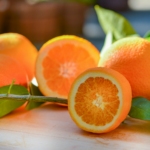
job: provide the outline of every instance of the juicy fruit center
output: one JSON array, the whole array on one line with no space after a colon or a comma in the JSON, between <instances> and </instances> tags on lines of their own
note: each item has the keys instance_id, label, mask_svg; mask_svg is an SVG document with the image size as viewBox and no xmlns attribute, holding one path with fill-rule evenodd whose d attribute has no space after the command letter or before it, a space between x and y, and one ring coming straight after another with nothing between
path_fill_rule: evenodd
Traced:
<instances>
[{"instance_id":1,"label":"juicy fruit center","mask_svg":"<svg viewBox=\"0 0 150 150\"><path fill-rule=\"evenodd\" d=\"M115 84L113 84L110 80L102 78L103 77L90 77L83 83L78 87L78 90L75 99L75 108L77 113L81 118L83 121L89 124L94 125L92 124L99 126L104 126L112 121L118 110L120 102L119 99L118 94L118 90Z\"/></svg>"},{"instance_id":2,"label":"juicy fruit center","mask_svg":"<svg viewBox=\"0 0 150 150\"><path fill-rule=\"evenodd\" d=\"M59 75L65 77L63 78L67 78L74 77L76 73L77 68L75 63L73 62L66 62L62 64L61 63L59 70Z\"/></svg>"},{"instance_id":3,"label":"juicy fruit center","mask_svg":"<svg viewBox=\"0 0 150 150\"><path fill-rule=\"evenodd\" d=\"M84 45L84 47L82 41L77 41L76 39L70 40L65 39L63 40L53 42L55 43L50 44L50 43L44 48L46 52L42 51L43 56L41 57L42 59L42 72L43 80L46 81L44 85L48 87L46 94L47 93L48 96L50 92L52 96L53 95L56 95L67 98L70 90L72 84L76 77L82 72L89 68L91 68L97 65L99 57L99 53L98 52L94 53L94 49L91 50L94 54L90 56L89 50L90 48Z\"/></svg>"},{"instance_id":4,"label":"juicy fruit center","mask_svg":"<svg viewBox=\"0 0 150 150\"><path fill-rule=\"evenodd\" d=\"M96 94L96 98L97 99L93 100L92 104L100 108L104 109L103 100L103 99L97 92Z\"/></svg>"}]
</instances>

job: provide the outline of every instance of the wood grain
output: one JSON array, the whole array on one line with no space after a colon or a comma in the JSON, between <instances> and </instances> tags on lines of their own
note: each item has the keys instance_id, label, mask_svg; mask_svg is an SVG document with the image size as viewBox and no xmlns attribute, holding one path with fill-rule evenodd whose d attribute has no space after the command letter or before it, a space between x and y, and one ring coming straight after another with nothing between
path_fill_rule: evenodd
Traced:
<instances>
[{"instance_id":1,"label":"wood grain","mask_svg":"<svg viewBox=\"0 0 150 150\"><path fill-rule=\"evenodd\" d=\"M128 118L116 129L111 132L103 134L94 134L82 131L81 129L77 127L70 117L70 116L66 107L50 104L46 104L30 111L26 111L23 109L18 110L0 119L0 150L114 150L142 150L149 150L150 144L150 122L146 121L141 121L134 119Z\"/></svg>"}]
</instances>

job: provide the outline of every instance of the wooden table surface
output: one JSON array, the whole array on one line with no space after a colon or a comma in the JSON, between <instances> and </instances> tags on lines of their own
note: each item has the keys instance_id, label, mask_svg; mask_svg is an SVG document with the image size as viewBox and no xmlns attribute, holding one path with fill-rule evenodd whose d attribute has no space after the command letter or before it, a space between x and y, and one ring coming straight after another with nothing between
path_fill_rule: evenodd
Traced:
<instances>
[{"instance_id":1,"label":"wooden table surface","mask_svg":"<svg viewBox=\"0 0 150 150\"><path fill-rule=\"evenodd\" d=\"M116 129L111 132L103 134L94 134L83 131L79 128L76 125L72 120L68 112L67 107L60 106L51 104L46 104L30 111L18 110L0 119L0 150L114 150L150 150L150 122L146 121L141 121L129 118L128 118Z\"/></svg>"}]
</instances>

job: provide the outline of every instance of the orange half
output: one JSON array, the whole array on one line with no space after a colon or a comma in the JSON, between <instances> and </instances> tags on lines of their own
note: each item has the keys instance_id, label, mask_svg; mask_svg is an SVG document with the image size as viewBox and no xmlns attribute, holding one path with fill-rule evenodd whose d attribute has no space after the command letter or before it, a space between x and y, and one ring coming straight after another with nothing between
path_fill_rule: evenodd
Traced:
<instances>
[{"instance_id":1,"label":"orange half","mask_svg":"<svg viewBox=\"0 0 150 150\"><path fill-rule=\"evenodd\" d=\"M90 68L98 66L99 58L100 60L100 55L98 49L91 43L87 40L76 36L68 35L63 35L50 40L43 45L39 51L39 53L36 62L36 73L35 73L39 88L42 93L47 96L52 96L56 97L67 98L70 90L70 88L73 82L78 75L87 69Z\"/></svg>"},{"instance_id":2,"label":"orange half","mask_svg":"<svg viewBox=\"0 0 150 150\"><path fill-rule=\"evenodd\" d=\"M98 133L103 133L108 132L118 127L123 120L125 119L129 112L131 105L132 96L131 89L130 85L128 81L123 75L116 71L106 68L93 68L95 69L90 69L86 71L77 77L77 78L74 82L71 88L68 99L68 109L71 116L75 123L82 129L89 132Z\"/></svg>"}]
</instances>

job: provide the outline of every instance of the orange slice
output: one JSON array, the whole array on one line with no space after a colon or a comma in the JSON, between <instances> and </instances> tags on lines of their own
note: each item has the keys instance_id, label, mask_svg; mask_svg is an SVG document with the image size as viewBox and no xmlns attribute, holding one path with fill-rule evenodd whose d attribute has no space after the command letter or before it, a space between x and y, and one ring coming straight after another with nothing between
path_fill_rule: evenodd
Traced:
<instances>
[{"instance_id":1,"label":"orange slice","mask_svg":"<svg viewBox=\"0 0 150 150\"><path fill-rule=\"evenodd\" d=\"M50 40L43 45L39 51L39 52L36 63L36 71L35 75L39 86L40 91L44 94L43 95L63 98L67 98L70 90L70 88L73 82L78 75L84 71L89 68L98 66L99 59L100 55L98 49L91 43L87 40L76 36L68 35L63 35Z\"/></svg>"},{"instance_id":2,"label":"orange slice","mask_svg":"<svg viewBox=\"0 0 150 150\"><path fill-rule=\"evenodd\" d=\"M89 132L98 133L103 133L108 132L118 127L123 120L125 119L129 112L131 105L132 94L130 85L128 81L123 75L116 71L106 68L94 68L86 71L77 77L73 84L72 85L69 95L68 100L68 108L70 115L76 124L82 129Z\"/></svg>"}]
</instances>

